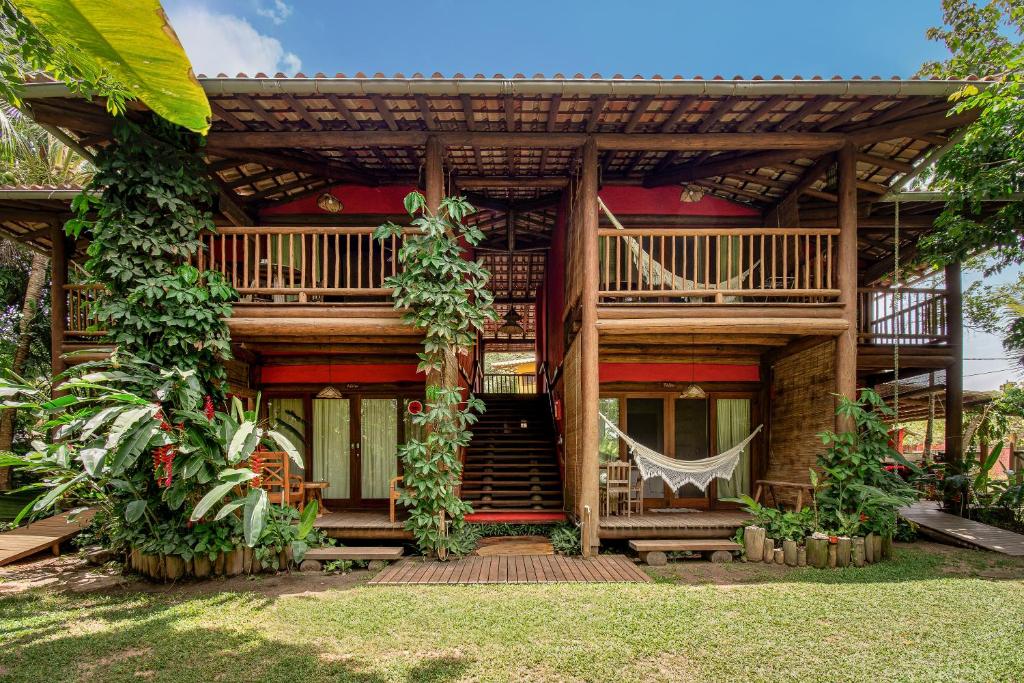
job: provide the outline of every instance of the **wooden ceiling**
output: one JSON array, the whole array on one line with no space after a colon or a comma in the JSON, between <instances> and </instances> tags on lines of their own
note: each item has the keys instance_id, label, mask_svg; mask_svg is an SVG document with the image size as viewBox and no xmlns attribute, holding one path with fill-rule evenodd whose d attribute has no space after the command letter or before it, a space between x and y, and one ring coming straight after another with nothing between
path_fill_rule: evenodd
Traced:
<instances>
[{"instance_id":1,"label":"wooden ceiling","mask_svg":"<svg viewBox=\"0 0 1024 683\"><path fill-rule=\"evenodd\" d=\"M954 140L955 129L970 117L946 117L952 105L947 97L963 83L872 79L788 80L537 78L368 78L200 77L215 115L207 146L210 170L221 188L221 210L232 221L258 220L260 211L341 183L376 184L419 181L427 135L447 136L444 167L452 190L468 195L483 211L472 219L488 234L487 248L537 249L547 246L560 193L579 168L579 142L587 134L605 137L599 161L603 183L696 185L711 194L757 208L768 223L786 200L799 200L802 221L834 222L836 195L828 151L810 147L730 149L727 140L758 134L845 134L858 144L858 191L864 217L875 216L876 228L866 228L860 244L865 268L891 257L892 246L875 201L895 188L923 157ZM100 103L71 97L59 83L39 82L26 85L26 101L35 120L61 129L91 151L109 143L111 120ZM714 148L643 149L648 141L684 138L720 134ZM22 237L46 224L26 222L12 229L9 214L1 215L9 232ZM917 220L922 227L939 206L933 202ZM914 239L908 222L907 247Z\"/></svg>"}]
</instances>

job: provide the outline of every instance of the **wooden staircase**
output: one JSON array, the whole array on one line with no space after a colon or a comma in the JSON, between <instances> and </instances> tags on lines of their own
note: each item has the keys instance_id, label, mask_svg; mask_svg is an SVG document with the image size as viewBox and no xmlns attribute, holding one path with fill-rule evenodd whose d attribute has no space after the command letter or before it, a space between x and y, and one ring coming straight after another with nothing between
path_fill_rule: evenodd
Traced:
<instances>
[{"instance_id":1,"label":"wooden staircase","mask_svg":"<svg viewBox=\"0 0 1024 683\"><path fill-rule=\"evenodd\" d=\"M473 438L465 453L462 492L462 498L472 504L475 512L499 512L514 513L559 512L563 509L562 486L557 456L557 437L545 397L533 394L525 395L490 394L481 396L488 408L473 429Z\"/></svg>"}]
</instances>

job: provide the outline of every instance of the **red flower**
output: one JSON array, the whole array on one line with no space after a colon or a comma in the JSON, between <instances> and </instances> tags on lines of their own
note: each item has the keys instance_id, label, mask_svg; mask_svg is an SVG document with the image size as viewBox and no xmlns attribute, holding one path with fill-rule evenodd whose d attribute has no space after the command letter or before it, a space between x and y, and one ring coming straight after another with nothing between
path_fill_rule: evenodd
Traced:
<instances>
[{"instance_id":1,"label":"red flower","mask_svg":"<svg viewBox=\"0 0 1024 683\"><path fill-rule=\"evenodd\" d=\"M211 396L207 395L204 400L204 412L208 420L213 420L215 412L214 408L214 404Z\"/></svg>"},{"instance_id":2,"label":"red flower","mask_svg":"<svg viewBox=\"0 0 1024 683\"><path fill-rule=\"evenodd\" d=\"M176 455L173 445L169 444L154 449L152 453L155 474L158 486L166 488L170 487L172 483L172 474L173 462Z\"/></svg>"},{"instance_id":3,"label":"red flower","mask_svg":"<svg viewBox=\"0 0 1024 683\"><path fill-rule=\"evenodd\" d=\"M865 522L869 520L869 517L865 514L861 513L859 519L860 522Z\"/></svg>"},{"instance_id":4,"label":"red flower","mask_svg":"<svg viewBox=\"0 0 1024 683\"><path fill-rule=\"evenodd\" d=\"M255 454L249 460L250 469L258 475L249 481L249 486L254 489L260 487L262 483L262 479L261 475L263 465L262 458Z\"/></svg>"},{"instance_id":5,"label":"red flower","mask_svg":"<svg viewBox=\"0 0 1024 683\"><path fill-rule=\"evenodd\" d=\"M836 536L830 536L828 540L830 544L837 544L838 542L838 537Z\"/></svg>"}]
</instances>

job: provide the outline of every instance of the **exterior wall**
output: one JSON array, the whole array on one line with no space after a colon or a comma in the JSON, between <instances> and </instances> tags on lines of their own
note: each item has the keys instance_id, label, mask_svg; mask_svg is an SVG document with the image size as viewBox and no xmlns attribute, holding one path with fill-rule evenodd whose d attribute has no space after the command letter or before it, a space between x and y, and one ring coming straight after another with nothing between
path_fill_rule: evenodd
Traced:
<instances>
[{"instance_id":1,"label":"exterior wall","mask_svg":"<svg viewBox=\"0 0 1024 683\"><path fill-rule=\"evenodd\" d=\"M818 435L821 431L835 429L835 341L829 341L778 360L772 367L769 405L770 421L769 456L764 478L799 483L809 482L808 469L813 466L823 447Z\"/></svg>"},{"instance_id":2,"label":"exterior wall","mask_svg":"<svg viewBox=\"0 0 1024 683\"><path fill-rule=\"evenodd\" d=\"M582 448L584 406L581 399L581 378L580 374L581 354L580 340L578 335L565 356L563 380L564 410L563 426L564 433L563 454L564 452L563 479L564 503L567 512L578 519L582 516L580 500L581 481L583 474L581 464L583 459Z\"/></svg>"}]
</instances>

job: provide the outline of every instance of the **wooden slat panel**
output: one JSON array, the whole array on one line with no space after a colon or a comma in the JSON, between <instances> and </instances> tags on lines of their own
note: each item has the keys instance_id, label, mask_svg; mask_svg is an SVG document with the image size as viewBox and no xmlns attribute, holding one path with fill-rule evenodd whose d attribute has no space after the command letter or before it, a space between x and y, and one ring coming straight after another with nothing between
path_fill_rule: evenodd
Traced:
<instances>
[{"instance_id":1,"label":"wooden slat panel","mask_svg":"<svg viewBox=\"0 0 1024 683\"><path fill-rule=\"evenodd\" d=\"M569 582L623 582L638 583L649 582L650 578L622 555L604 555L588 559L559 556L521 556L467 557L447 562L425 561L418 558L406 558L381 571L368 582L373 585L519 583L526 584Z\"/></svg>"}]
</instances>

